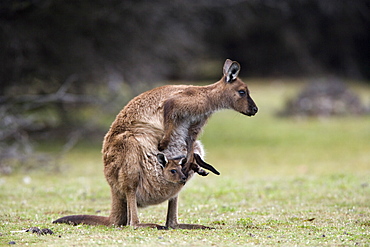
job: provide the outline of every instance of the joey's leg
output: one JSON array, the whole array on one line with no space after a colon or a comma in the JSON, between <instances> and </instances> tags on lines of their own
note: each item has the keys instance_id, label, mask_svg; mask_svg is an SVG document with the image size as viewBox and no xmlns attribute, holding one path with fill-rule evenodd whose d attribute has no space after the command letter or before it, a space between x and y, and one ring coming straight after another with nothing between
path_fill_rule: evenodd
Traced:
<instances>
[{"instance_id":1,"label":"joey's leg","mask_svg":"<svg viewBox=\"0 0 370 247\"><path fill-rule=\"evenodd\" d=\"M134 190L127 190L126 194L127 202L127 207L128 217L127 219L128 225L132 226L135 228L141 227L145 227L156 228L160 230L166 229L166 227L157 224L147 223L140 223L138 216L137 204L136 197L136 191Z\"/></svg>"},{"instance_id":2,"label":"joey's leg","mask_svg":"<svg viewBox=\"0 0 370 247\"><path fill-rule=\"evenodd\" d=\"M168 203L168 209L166 222L166 226L167 228L180 229L214 229L203 225L193 224L179 224L178 221L178 196L175 197L171 198Z\"/></svg>"}]
</instances>

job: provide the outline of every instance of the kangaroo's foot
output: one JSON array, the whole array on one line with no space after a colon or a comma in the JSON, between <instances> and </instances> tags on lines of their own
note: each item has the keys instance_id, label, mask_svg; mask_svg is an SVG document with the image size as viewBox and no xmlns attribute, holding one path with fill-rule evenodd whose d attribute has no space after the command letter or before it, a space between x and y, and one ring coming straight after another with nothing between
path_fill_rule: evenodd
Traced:
<instances>
[{"instance_id":1,"label":"kangaroo's foot","mask_svg":"<svg viewBox=\"0 0 370 247\"><path fill-rule=\"evenodd\" d=\"M178 225L170 226L169 227L169 228L176 229L191 229L189 230L196 229L206 229L204 230L216 229L214 228L202 225L194 224L176 224Z\"/></svg>"},{"instance_id":2,"label":"kangaroo's foot","mask_svg":"<svg viewBox=\"0 0 370 247\"><path fill-rule=\"evenodd\" d=\"M165 138L161 140L158 146L158 150L161 151L165 150L168 146L170 141L170 140L169 138Z\"/></svg>"},{"instance_id":3,"label":"kangaroo's foot","mask_svg":"<svg viewBox=\"0 0 370 247\"><path fill-rule=\"evenodd\" d=\"M195 170L195 172L202 176L208 176L206 175L210 174L201 168L200 167L198 164L197 167Z\"/></svg>"},{"instance_id":4,"label":"kangaroo's foot","mask_svg":"<svg viewBox=\"0 0 370 247\"><path fill-rule=\"evenodd\" d=\"M167 230L169 229L165 226L162 226L157 224L147 223L141 223L137 224L133 226L135 229L140 228L144 228L142 227L147 228L145 227L150 228L155 228L159 230Z\"/></svg>"}]
</instances>

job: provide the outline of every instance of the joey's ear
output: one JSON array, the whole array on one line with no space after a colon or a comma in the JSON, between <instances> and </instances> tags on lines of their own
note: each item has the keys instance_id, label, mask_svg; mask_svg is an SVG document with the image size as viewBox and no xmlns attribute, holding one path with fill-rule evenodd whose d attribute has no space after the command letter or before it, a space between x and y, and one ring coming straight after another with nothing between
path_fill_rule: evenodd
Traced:
<instances>
[{"instance_id":1,"label":"joey's ear","mask_svg":"<svg viewBox=\"0 0 370 247\"><path fill-rule=\"evenodd\" d=\"M187 158L182 158L179 163L182 167L183 166L186 164L187 160Z\"/></svg>"},{"instance_id":2,"label":"joey's ear","mask_svg":"<svg viewBox=\"0 0 370 247\"><path fill-rule=\"evenodd\" d=\"M234 81L237 77L240 71L240 67L239 63L235 61L231 61L230 59L226 59L223 69L223 73L226 79L226 82L230 83L230 82Z\"/></svg>"},{"instance_id":3,"label":"joey's ear","mask_svg":"<svg viewBox=\"0 0 370 247\"><path fill-rule=\"evenodd\" d=\"M157 159L159 163L160 163L163 168L167 165L168 161L166 157L163 153L158 153L157 155Z\"/></svg>"}]
</instances>

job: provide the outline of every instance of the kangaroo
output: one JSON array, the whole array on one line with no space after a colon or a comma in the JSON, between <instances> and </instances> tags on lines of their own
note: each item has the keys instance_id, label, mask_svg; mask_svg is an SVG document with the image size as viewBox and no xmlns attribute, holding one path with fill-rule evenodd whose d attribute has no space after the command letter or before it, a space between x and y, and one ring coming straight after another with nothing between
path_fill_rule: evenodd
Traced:
<instances>
[{"instance_id":1,"label":"kangaroo","mask_svg":"<svg viewBox=\"0 0 370 247\"><path fill-rule=\"evenodd\" d=\"M181 185L175 185L167 190L162 190L169 183L163 177L162 169L157 160L156 155L159 150L169 157L179 157L185 154L188 161L192 160L195 153L203 157L204 152L200 142L196 140L207 120L215 111L223 109L232 109L248 116L256 115L258 109L251 97L247 85L237 77L241 68L237 62L226 59L223 68L223 77L216 83L205 86L177 85L168 85L152 89L133 98L119 113L104 138L102 151L104 166L104 173L107 181L111 188L112 206L110 216L103 219L97 218L84 224L90 224L98 220L99 224L120 226L127 225L138 227L144 226L159 227L155 225L141 224L138 217L137 207L156 204L169 199L169 210L167 215L166 228L183 228L187 229L206 228L199 225L177 224L177 193L181 190ZM193 173L190 168L188 181Z\"/></svg>"},{"instance_id":2,"label":"kangaroo","mask_svg":"<svg viewBox=\"0 0 370 247\"><path fill-rule=\"evenodd\" d=\"M173 159L167 160L166 156L162 153L157 153L157 159L163 171L163 178L166 182L160 184L163 195L167 192L174 196L169 204L167 218L168 226L186 229L192 229L197 228L204 229L208 229L208 227L200 225L184 224L177 224L177 194L191 177L194 172L199 172L204 176L209 174L198 167L203 167L211 170L218 175L220 173L212 166L206 163L200 158L199 154L194 154L194 160L187 162L185 156L179 157ZM111 221L109 217L90 215L73 215L71 216L66 216L52 222L55 223L66 223L75 225L79 224L98 225L104 225L109 226ZM168 229L168 227L155 224L141 224L141 226L151 227L159 229ZM154 197L154 196L146 191L138 191L142 198ZM140 206L146 206L145 202ZM157 179L155 176L150 179ZM150 198L145 200L150 201ZM199 164L193 162L199 162Z\"/></svg>"},{"instance_id":3,"label":"kangaroo","mask_svg":"<svg viewBox=\"0 0 370 247\"><path fill-rule=\"evenodd\" d=\"M158 162L162 165L163 169L163 176L166 181L172 183L177 183L185 185L185 184L187 180L187 175L184 174L182 169L186 162L185 158L174 159L168 160L167 159L165 155L161 153L158 153L157 156ZM178 163L175 161L180 160Z\"/></svg>"}]
</instances>

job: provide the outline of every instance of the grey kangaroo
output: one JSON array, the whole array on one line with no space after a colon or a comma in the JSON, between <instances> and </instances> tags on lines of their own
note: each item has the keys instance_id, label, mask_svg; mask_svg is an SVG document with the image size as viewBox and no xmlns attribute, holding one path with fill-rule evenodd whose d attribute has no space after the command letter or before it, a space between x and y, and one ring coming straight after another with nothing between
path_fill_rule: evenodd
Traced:
<instances>
[{"instance_id":1,"label":"grey kangaroo","mask_svg":"<svg viewBox=\"0 0 370 247\"><path fill-rule=\"evenodd\" d=\"M203 152L200 143L196 139L209 118L215 111L223 109L232 109L245 115L252 116L256 114L258 109L250 95L247 85L238 76L241 67L237 62L227 59L224 64L222 78L216 83L205 86L177 85L168 85L152 89L137 96L128 103L116 117L104 139L102 150L105 176L111 188L112 206L110 216L104 219L104 225L128 225L136 227L158 227L158 225L140 223L136 207L155 204L169 199L169 209L166 224L167 228L197 229L206 227L201 225L179 224L177 220L177 194L182 187L174 186L171 192L163 189L168 182L163 177L163 172L157 160L157 154L160 150L170 159L174 157L179 157L185 154L188 162L194 159L194 154L199 154L202 158ZM146 196L141 195L142 190L147 192Z\"/></svg>"}]
</instances>

